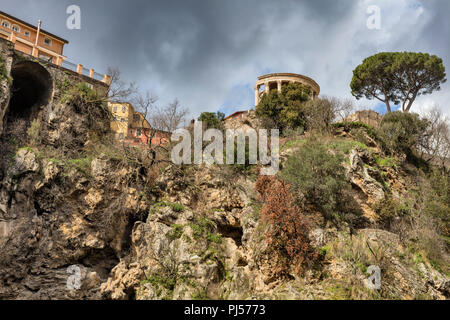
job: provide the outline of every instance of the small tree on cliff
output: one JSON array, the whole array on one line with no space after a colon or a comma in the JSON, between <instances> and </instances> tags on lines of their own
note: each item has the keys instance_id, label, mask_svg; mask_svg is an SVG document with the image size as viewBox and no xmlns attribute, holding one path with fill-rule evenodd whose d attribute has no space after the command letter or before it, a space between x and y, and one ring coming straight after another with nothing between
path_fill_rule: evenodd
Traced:
<instances>
[{"instance_id":1,"label":"small tree on cliff","mask_svg":"<svg viewBox=\"0 0 450 320\"><path fill-rule=\"evenodd\" d=\"M353 78L350 85L353 95L358 99L364 98L371 99L377 99L385 103L389 113L391 109L390 101L396 105L401 103L403 112L409 112L416 98L421 95L430 94L435 91L440 90L440 85L446 81L445 69L442 59L436 56L422 53L406 52L383 52L367 58L353 72Z\"/></svg>"},{"instance_id":2,"label":"small tree on cliff","mask_svg":"<svg viewBox=\"0 0 450 320\"><path fill-rule=\"evenodd\" d=\"M412 152L412 148L417 147L422 145L428 130L429 122L425 119L421 119L418 114L412 113L392 112L386 115L385 115L377 131L378 136L385 152L392 154L399 153L403 153L410 156Z\"/></svg>"},{"instance_id":3,"label":"small tree on cliff","mask_svg":"<svg viewBox=\"0 0 450 320\"><path fill-rule=\"evenodd\" d=\"M263 120L282 131L287 128L306 127L305 109L304 102L310 100L311 94L310 88L298 83L291 83L282 87L281 93L274 89L263 96L260 102L256 108L256 115Z\"/></svg>"},{"instance_id":4,"label":"small tree on cliff","mask_svg":"<svg viewBox=\"0 0 450 320\"><path fill-rule=\"evenodd\" d=\"M222 121L224 120L225 116L225 114L221 112L214 113L210 112L204 112L199 116L198 120L201 121L205 124L206 128L211 128L222 129L223 127Z\"/></svg>"}]
</instances>

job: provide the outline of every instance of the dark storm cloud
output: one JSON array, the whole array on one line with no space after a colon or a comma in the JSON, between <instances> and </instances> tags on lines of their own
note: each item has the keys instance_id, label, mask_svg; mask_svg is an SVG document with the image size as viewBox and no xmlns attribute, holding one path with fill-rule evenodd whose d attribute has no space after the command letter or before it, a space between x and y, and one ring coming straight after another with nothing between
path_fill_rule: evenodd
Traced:
<instances>
[{"instance_id":1,"label":"dark storm cloud","mask_svg":"<svg viewBox=\"0 0 450 320\"><path fill-rule=\"evenodd\" d=\"M449 26L447 15L449 11L449 2L436 0L419 2L418 0L302 1L229 0L225 1L210 0L150 1L140 0L118 1L97 0L93 1L43 1L25 0L19 4L11 0L2 0L2 9L32 22L40 16L50 31L67 38L71 42L65 52L69 59L104 72L108 66L118 66L128 80L135 80L142 90L149 90L160 96L162 104L176 97L196 115L203 110L214 111L220 109L229 112L237 108L251 108L253 101L253 86L257 76L267 72L295 72L309 75L318 81L322 88L322 93L340 96L349 96L348 84L351 78L353 69L365 57L380 51L406 50L425 51L440 55L448 61L450 57L448 44ZM66 30L65 25L65 8L70 4L78 4L82 11L82 30ZM379 5L382 10L382 29L375 31L366 28L367 7L373 4ZM449 92L446 86L442 94Z\"/></svg>"}]
</instances>

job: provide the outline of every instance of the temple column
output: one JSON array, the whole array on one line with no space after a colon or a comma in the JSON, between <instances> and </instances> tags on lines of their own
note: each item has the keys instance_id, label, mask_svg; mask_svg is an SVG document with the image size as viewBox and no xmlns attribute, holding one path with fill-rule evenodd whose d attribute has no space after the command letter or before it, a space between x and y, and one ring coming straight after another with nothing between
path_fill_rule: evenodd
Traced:
<instances>
[{"instance_id":1,"label":"temple column","mask_svg":"<svg viewBox=\"0 0 450 320\"><path fill-rule=\"evenodd\" d=\"M269 82L266 82L265 85L265 93L268 94L269 94L270 91Z\"/></svg>"},{"instance_id":2,"label":"temple column","mask_svg":"<svg viewBox=\"0 0 450 320\"><path fill-rule=\"evenodd\" d=\"M259 103L259 86L255 86L255 108Z\"/></svg>"},{"instance_id":3,"label":"temple column","mask_svg":"<svg viewBox=\"0 0 450 320\"><path fill-rule=\"evenodd\" d=\"M282 88L282 81L280 80L277 81L277 86L278 92L281 92Z\"/></svg>"}]
</instances>

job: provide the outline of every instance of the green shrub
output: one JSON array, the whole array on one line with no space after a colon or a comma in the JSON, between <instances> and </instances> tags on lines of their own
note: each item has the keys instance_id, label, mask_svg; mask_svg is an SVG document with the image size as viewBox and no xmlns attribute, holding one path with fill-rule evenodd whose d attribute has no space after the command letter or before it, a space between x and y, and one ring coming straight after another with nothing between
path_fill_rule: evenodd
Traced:
<instances>
[{"instance_id":1,"label":"green shrub","mask_svg":"<svg viewBox=\"0 0 450 320\"><path fill-rule=\"evenodd\" d=\"M66 90L61 97L61 102L71 104L76 103L80 98L86 102L90 102L92 103L102 101L98 93L94 90L86 83L82 82L75 85L71 87L66 88Z\"/></svg>"},{"instance_id":2,"label":"green shrub","mask_svg":"<svg viewBox=\"0 0 450 320\"><path fill-rule=\"evenodd\" d=\"M420 140L428 126L427 121L420 119L419 115L412 113L392 112L385 115L378 129L378 136L382 144L383 149L386 153L395 154L403 153L409 156L412 152L412 148L416 146L420 141Z\"/></svg>"},{"instance_id":3,"label":"green shrub","mask_svg":"<svg viewBox=\"0 0 450 320\"><path fill-rule=\"evenodd\" d=\"M147 279L141 282L141 285L150 284L154 287L156 295L164 300L171 300L173 295L173 291L175 287L177 281L176 277L169 276L165 277L155 273L155 274L150 275ZM162 292L163 294L163 289L165 289L166 296L162 297L161 296Z\"/></svg>"},{"instance_id":4,"label":"green shrub","mask_svg":"<svg viewBox=\"0 0 450 320\"><path fill-rule=\"evenodd\" d=\"M289 158L286 162L281 172L282 178L292 184L298 192L304 195L306 199L310 204L314 205L323 213L326 218L332 218L347 210L348 192L351 188L350 184L346 179L346 173L343 164L344 160L344 156L340 154L333 155L328 152L328 146L324 143L309 141L300 148L298 152Z\"/></svg>"},{"instance_id":5,"label":"green shrub","mask_svg":"<svg viewBox=\"0 0 450 320\"><path fill-rule=\"evenodd\" d=\"M169 235L169 237L173 240L181 238L181 237L183 233L183 226L178 224L174 224L172 225L171 226L171 231Z\"/></svg>"},{"instance_id":6,"label":"green shrub","mask_svg":"<svg viewBox=\"0 0 450 320\"><path fill-rule=\"evenodd\" d=\"M305 113L306 113L305 102L310 100L311 92L310 88L298 83L290 83L290 84L283 86L281 92L277 90L273 90L269 93L262 96L261 100L255 110L258 117L263 120L265 127L269 126L273 128L279 128L282 134L285 129L290 128L306 127L307 123Z\"/></svg>"},{"instance_id":7,"label":"green shrub","mask_svg":"<svg viewBox=\"0 0 450 320\"><path fill-rule=\"evenodd\" d=\"M339 139L333 141L329 143L327 147L338 151L346 155L348 155L355 147L359 147L365 150L369 150L368 146L358 141L350 140Z\"/></svg>"},{"instance_id":8,"label":"green shrub","mask_svg":"<svg viewBox=\"0 0 450 320\"><path fill-rule=\"evenodd\" d=\"M209 112L204 112L199 116L198 121L202 121L205 126L205 129L214 128L219 129L223 129L223 124L222 122L226 115L220 112L215 113Z\"/></svg>"},{"instance_id":9,"label":"green shrub","mask_svg":"<svg viewBox=\"0 0 450 320\"><path fill-rule=\"evenodd\" d=\"M379 220L387 226L389 226L394 218L409 214L411 213L411 209L408 203L401 203L390 196L385 199L374 204L373 207L374 210L378 215Z\"/></svg>"},{"instance_id":10,"label":"green shrub","mask_svg":"<svg viewBox=\"0 0 450 320\"><path fill-rule=\"evenodd\" d=\"M27 134L30 140L31 144L35 146L39 144L40 144L41 140L40 131L41 131L40 122L36 119L32 121L30 126L27 130Z\"/></svg>"},{"instance_id":11,"label":"green shrub","mask_svg":"<svg viewBox=\"0 0 450 320\"><path fill-rule=\"evenodd\" d=\"M204 217L201 217L196 219L195 223L190 223L189 225L191 228L193 232L194 238L199 239L205 239L211 242L219 244L223 241L222 240L221 236L214 233L215 227L214 223L210 220Z\"/></svg>"},{"instance_id":12,"label":"green shrub","mask_svg":"<svg viewBox=\"0 0 450 320\"><path fill-rule=\"evenodd\" d=\"M222 243L222 237L220 235L212 233L209 233L207 237L208 241L219 244Z\"/></svg>"},{"instance_id":13,"label":"green shrub","mask_svg":"<svg viewBox=\"0 0 450 320\"><path fill-rule=\"evenodd\" d=\"M236 140L235 139L234 146L234 164L232 165L234 169L240 172L247 172L256 165L251 165L250 162L250 147L247 139L246 138L245 147L245 153L244 155L245 159L245 163L243 164L239 164L238 161L238 145ZM225 154L226 154L226 150L224 150L224 154ZM259 149L257 149L257 152L259 152ZM224 159L226 156L224 155Z\"/></svg>"},{"instance_id":14,"label":"green shrub","mask_svg":"<svg viewBox=\"0 0 450 320\"><path fill-rule=\"evenodd\" d=\"M390 157L379 157L375 156L376 163L380 166L383 167L388 167L395 168L396 161L394 158Z\"/></svg>"},{"instance_id":15,"label":"green shrub","mask_svg":"<svg viewBox=\"0 0 450 320\"><path fill-rule=\"evenodd\" d=\"M346 132L347 131L351 131L352 129L363 128L367 130L372 130L372 127L364 123L357 121L353 122L342 122L334 123L332 126L335 128L344 128Z\"/></svg>"},{"instance_id":16,"label":"green shrub","mask_svg":"<svg viewBox=\"0 0 450 320\"><path fill-rule=\"evenodd\" d=\"M438 219L440 226L439 226L444 236L450 236L450 174L443 169L435 169L430 173L429 178L430 183L432 188L432 192L427 193L428 196L426 200L424 210L432 216Z\"/></svg>"},{"instance_id":17,"label":"green shrub","mask_svg":"<svg viewBox=\"0 0 450 320\"><path fill-rule=\"evenodd\" d=\"M177 212L181 212L185 211L185 207L182 205L178 203L174 203L170 205L173 210L173 211Z\"/></svg>"},{"instance_id":18,"label":"green shrub","mask_svg":"<svg viewBox=\"0 0 450 320\"><path fill-rule=\"evenodd\" d=\"M69 105L78 113L84 114L88 122L87 124L89 128L95 132L98 136L102 136L108 132L110 128L109 120L112 118L111 114L106 104L106 97L102 96L95 90L91 88L88 84L83 82L84 83L79 83L71 87L64 91L60 99L60 102Z\"/></svg>"},{"instance_id":19,"label":"green shrub","mask_svg":"<svg viewBox=\"0 0 450 320\"><path fill-rule=\"evenodd\" d=\"M83 158L69 159L66 161L65 165L69 170L74 169L83 174L89 177L91 174L91 165L93 158L92 156L87 156Z\"/></svg>"},{"instance_id":20,"label":"green shrub","mask_svg":"<svg viewBox=\"0 0 450 320\"><path fill-rule=\"evenodd\" d=\"M151 207L150 212L150 214L154 213L158 208L165 207L169 207L175 212L181 212L185 211L185 207L182 205L178 203L172 203L164 201L161 201L156 203Z\"/></svg>"}]
</instances>

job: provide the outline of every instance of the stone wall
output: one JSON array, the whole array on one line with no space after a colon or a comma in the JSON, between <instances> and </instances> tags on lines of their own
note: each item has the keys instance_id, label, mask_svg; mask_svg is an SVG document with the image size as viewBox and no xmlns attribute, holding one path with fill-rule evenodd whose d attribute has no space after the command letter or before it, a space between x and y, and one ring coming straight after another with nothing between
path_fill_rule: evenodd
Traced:
<instances>
[{"instance_id":1,"label":"stone wall","mask_svg":"<svg viewBox=\"0 0 450 320\"><path fill-rule=\"evenodd\" d=\"M352 115L347 118L346 117L346 122L360 122L374 127L378 127L381 122L383 118L384 117L380 114L372 110L364 110L362 111L358 111L356 112Z\"/></svg>"},{"instance_id":2,"label":"stone wall","mask_svg":"<svg viewBox=\"0 0 450 320\"><path fill-rule=\"evenodd\" d=\"M47 100L46 106L39 106L42 112L47 109L47 107L52 105L54 100L59 99L64 86L68 84L72 86L82 82L89 84L92 88L98 91L103 95L106 95L108 90L108 85L102 82L77 73L75 72L45 61L37 59L29 55L24 54L14 50L13 44L9 41L4 39L0 39L0 61L5 61L7 76L10 80L0 78L0 133L3 133L5 121L5 116L7 113L9 102L11 98L10 93L10 89L13 71L16 66L26 61L38 64L44 68L50 75L52 80L50 97ZM30 71L31 75L33 72L31 69Z\"/></svg>"},{"instance_id":3,"label":"stone wall","mask_svg":"<svg viewBox=\"0 0 450 320\"><path fill-rule=\"evenodd\" d=\"M227 129L242 129L244 132L250 129L257 129L261 126L260 125L258 118L257 118L254 110L250 110L239 113L234 116L227 117L224 121L224 127Z\"/></svg>"}]
</instances>

